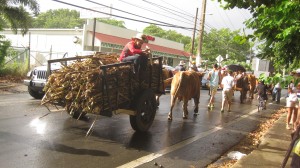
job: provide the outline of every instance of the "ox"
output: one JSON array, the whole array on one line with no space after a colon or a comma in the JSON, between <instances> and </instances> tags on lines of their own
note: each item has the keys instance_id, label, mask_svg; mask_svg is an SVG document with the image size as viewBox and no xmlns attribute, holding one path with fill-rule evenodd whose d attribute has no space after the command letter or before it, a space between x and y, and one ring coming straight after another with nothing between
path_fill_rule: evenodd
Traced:
<instances>
[{"instance_id":1,"label":"ox","mask_svg":"<svg viewBox=\"0 0 300 168\"><path fill-rule=\"evenodd\" d=\"M167 87L171 85L172 80L173 76L173 72L166 69L162 69L162 75L163 81L163 85L160 86L163 87L159 89L163 92L164 92L166 88ZM160 104L159 97L160 99L161 94L157 94L156 97L156 101L158 107Z\"/></svg>"},{"instance_id":2,"label":"ox","mask_svg":"<svg viewBox=\"0 0 300 168\"><path fill-rule=\"evenodd\" d=\"M249 98L252 99L254 98L254 91L256 87L257 80L255 76L256 75L250 74L248 74L249 86Z\"/></svg>"},{"instance_id":3,"label":"ox","mask_svg":"<svg viewBox=\"0 0 300 168\"><path fill-rule=\"evenodd\" d=\"M245 76L244 74L238 77L236 77L236 90L240 91L241 95L240 96L240 103L244 103L244 101L246 98L246 94L249 88L248 89L249 85L248 76Z\"/></svg>"},{"instance_id":4,"label":"ox","mask_svg":"<svg viewBox=\"0 0 300 168\"><path fill-rule=\"evenodd\" d=\"M203 75L202 73L198 73L193 71L180 71L175 74L172 81L171 86L171 93L170 91L171 97L171 104L170 111L168 115L168 120L172 120L172 114L173 108L176 102L177 98L180 100L183 100L183 118L187 120L188 112L187 107L189 99L193 98L195 106L194 111L196 113L198 113L198 108L200 93L200 82Z\"/></svg>"}]
</instances>

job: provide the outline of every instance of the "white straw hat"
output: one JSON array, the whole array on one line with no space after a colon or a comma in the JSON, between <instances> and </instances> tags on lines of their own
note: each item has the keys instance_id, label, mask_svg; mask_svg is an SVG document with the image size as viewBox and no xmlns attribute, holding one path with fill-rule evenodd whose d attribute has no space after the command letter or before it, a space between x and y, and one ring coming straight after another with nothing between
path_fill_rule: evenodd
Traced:
<instances>
[{"instance_id":1,"label":"white straw hat","mask_svg":"<svg viewBox=\"0 0 300 168\"><path fill-rule=\"evenodd\" d=\"M147 39L145 35L141 33L137 33L135 37L132 37L132 39L137 39L141 40L145 42L147 42Z\"/></svg>"}]
</instances>

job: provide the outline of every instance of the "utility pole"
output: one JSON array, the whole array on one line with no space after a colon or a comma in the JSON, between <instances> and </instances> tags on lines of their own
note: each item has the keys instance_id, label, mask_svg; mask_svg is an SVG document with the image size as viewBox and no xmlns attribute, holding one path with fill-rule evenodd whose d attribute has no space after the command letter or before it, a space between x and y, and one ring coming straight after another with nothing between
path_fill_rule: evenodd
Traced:
<instances>
[{"instance_id":1,"label":"utility pole","mask_svg":"<svg viewBox=\"0 0 300 168\"><path fill-rule=\"evenodd\" d=\"M192 41L191 55L193 55L194 48L195 34L197 21L198 11L198 7L196 10L196 14L195 18L194 27Z\"/></svg>"},{"instance_id":2,"label":"utility pole","mask_svg":"<svg viewBox=\"0 0 300 168\"><path fill-rule=\"evenodd\" d=\"M205 21L206 5L206 0L202 0L202 5L200 25L199 36L198 51L196 59L197 65L201 65L201 57L202 45L203 39L204 25Z\"/></svg>"},{"instance_id":3,"label":"utility pole","mask_svg":"<svg viewBox=\"0 0 300 168\"><path fill-rule=\"evenodd\" d=\"M95 37L96 27L96 18L94 18L93 21L93 31L92 44L92 51L94 51L94 47L95 43L94 45L95 41Z\"/></svg>"},{"instance_id":4,"label":"utility pole","mask_svg":"<svg viewBox=\"0 0 300 168\"><path fill-rule=\"evenodd\" d=\"M29 38L28 51L28 64L27 67L29 71L30 69L30 64L31 50L31 32L29 32Z\"/></svg>"}]
</instances>

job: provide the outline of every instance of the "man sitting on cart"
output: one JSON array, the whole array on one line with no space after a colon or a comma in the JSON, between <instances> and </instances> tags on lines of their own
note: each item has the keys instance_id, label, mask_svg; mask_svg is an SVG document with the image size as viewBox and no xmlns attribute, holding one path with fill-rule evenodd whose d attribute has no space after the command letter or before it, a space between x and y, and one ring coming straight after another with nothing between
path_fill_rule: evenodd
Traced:
<instances>
[{"instance_id":1,"label":"man sitting on cart","mask_svg":"<svg viewBox=\"0 0 300 168\"><path fill-rule=\"evenodd\" d=\"M134 37L132 37L132 40L125 45L119 58L121 62L134 62L134 72L138 78L139 74L139 72L144 71L146 71L148 58L147 54L150 50L148 47L144 50L141 49L143 44L143 43L148 42L147 37L148 36L141 34L143 33L139 33Z\"/></svg>"}]
</instances>

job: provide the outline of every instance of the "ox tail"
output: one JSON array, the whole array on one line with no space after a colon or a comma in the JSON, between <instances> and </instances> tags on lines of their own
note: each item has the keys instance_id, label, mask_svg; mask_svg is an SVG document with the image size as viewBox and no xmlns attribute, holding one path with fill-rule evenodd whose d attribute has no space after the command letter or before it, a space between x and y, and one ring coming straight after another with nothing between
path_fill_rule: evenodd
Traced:
<instances>
[{"instance_id":1,"label":"ox tail","mask_svg":"<svg viewBox=\"0 0 300 168\"><path fill-rule=\"evenodd\" d=\"M183 72L180 72L179 83L178 81L179 85L178 83L175 93L174 91L174 98L176 99L178 97L178 93L180 86L181 88L182 81L181 83L183 76Z\"/></svg>"}]
</instances>

